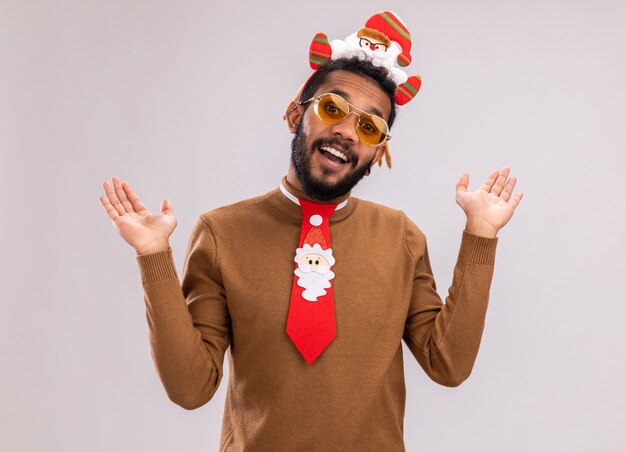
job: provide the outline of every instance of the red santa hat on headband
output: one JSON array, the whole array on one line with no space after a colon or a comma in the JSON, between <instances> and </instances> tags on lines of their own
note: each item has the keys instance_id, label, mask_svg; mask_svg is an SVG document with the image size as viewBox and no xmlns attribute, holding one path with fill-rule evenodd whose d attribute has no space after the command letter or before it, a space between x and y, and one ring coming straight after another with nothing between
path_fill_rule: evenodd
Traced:
<instances>
[{"instance_id":1,"label":"red santa hat on headband","mask_svg":"<svg viewBox=\"0 0 626 452\"><path fill-rule=\"evenodd\" d=\"M402 53L397 58L398 65L405 67L409 65L412 60L410 53L411 45L411 36L403 21L391 11L386 11L374 15L368 19L365 25L366 28L375 30L387 36L392 41L397 43L402 50Z\"/></svg>"},{"instance_id":2,"label":"red santa hat on headband","mask_svg":"<svg viewBox=\"0 0 626 452\"><path fill-rule=\"evenodd\" d=\"M329 248L320 227L323 220L321 215L315 214L310 217L309 222L311 226L305 236L302 247L297 249L295 260L297 263L303 256L313 254L322 256L330 266L334 265L335 260L332 254L332 249Z\"/></svg>"}]
</instances>

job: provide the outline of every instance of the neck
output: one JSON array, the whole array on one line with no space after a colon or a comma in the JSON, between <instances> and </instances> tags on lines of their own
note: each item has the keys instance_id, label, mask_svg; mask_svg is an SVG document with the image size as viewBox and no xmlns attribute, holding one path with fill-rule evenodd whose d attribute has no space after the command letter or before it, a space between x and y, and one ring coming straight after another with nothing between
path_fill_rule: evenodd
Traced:
<instances>
[{"instance_id":1,"label":"neck","mask_svg":"<svg viewBox=\"0 0 626 452\"><path fill-rule=\"evenodd\" d=\"M304 192L301 182L291 162L290 164L287 175L284 179L284 184L288 191L289 191L297 197L323 204L339 204L346 200L350 197L351 191L341 196L336 197L332 199L318 199Z\"/></svg>"},{"instance_id":2,"label":"neck","mask_svg":"<svg viewBox=\"0 0 626 452\"><path fill-rule=\"evenodd\" d=\"M296 185L292 184L289 179L289 175L283 178L282 183L285 189L294 196L299 199L304 199L308 201L311 201L322 204L337 204L343 206L350 196L350 193L345 194L345 195L328 200L319 200L312 197L305 193L302 189L300 184Z\"/></svg>"},{"instance_id":3,"label":"neck","mask_svg":"<svg viewBox=\"0 0 626 452\"><path fill-rule=\"evenodd\" d=\"M291 186L299 191L303 191L301 183L298 177L297 176L293 163L290 163L289 166L286 178L287 181Z\"/></svg>"}]
</instances>

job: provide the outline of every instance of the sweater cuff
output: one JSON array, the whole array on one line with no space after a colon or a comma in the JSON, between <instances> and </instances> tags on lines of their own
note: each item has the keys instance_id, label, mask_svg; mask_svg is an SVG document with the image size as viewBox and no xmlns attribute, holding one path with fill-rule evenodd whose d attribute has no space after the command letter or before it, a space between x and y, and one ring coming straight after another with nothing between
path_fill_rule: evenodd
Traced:
<instances>
[{"instance_id":1,"label":"sweater cuff","mask_svg":"<svg viewBox=\"0 0 626 452\"><path fill-rule=\"evenodd\" d=\"M488 238L475 235L465 231L464 229L459 254L459 260L472 263L493 265L495 261L495 254L498 238Z\"/></svg>"},{"instance_id":2,"label":"sweater cuff","mask_svg":"<svg viewBox=\"0 0 626 452\"><path fill-rule=\"evenodd\" d=\"M166 250L154 253L136 256L140 271L142 282L144 284L156 282L171 278L178 278L173 260L171 247L167 247L169 248Z\"/></svg>"}]
</instances>

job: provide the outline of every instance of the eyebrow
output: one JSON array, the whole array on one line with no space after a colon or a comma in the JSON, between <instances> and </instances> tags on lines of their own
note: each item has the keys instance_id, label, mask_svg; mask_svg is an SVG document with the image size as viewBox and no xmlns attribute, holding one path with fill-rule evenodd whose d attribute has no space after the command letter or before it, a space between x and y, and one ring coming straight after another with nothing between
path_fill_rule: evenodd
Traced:
<instances>
[{"instance_id":1,"label":"eyebrow","mask_svg":"<svg viewBox=\"0 0 626 452\"><path fill-rule=\"evenodd\" d=\"M350 102L350 96L344 91L340 89L334 89L336 90L332 90L332 92L339 95L343 97ZM384 115L377 108L373 107L371 107L369 112L374 114L384 119ZM363 111L368 111L364 109L363 109Z\"/></svg>"}]
</instances>

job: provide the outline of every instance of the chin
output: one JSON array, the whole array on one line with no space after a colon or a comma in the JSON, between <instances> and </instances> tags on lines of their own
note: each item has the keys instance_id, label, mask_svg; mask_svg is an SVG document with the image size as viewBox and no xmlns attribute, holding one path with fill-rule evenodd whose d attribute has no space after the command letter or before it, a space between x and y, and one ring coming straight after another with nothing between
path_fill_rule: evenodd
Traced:
<instances>
[{"instance_id":1,"label":"chin","mask_svg":"<svg viewBox=\"0 0 626 452\"><path fill-rule=\"evenodd\" d=\"M364 176L367 170L367 166L357 169L346 174L338 174L333 172L331 177L322 170L321 175L317 176L313 175L309 168L305 168L300 172L296 167L296 173L301 183L304 192L313 199L321 201L329 201L343 196L349 193L353 188Z\"/></svg>"},{"instance_id":2,"label":"chin","mask_svg":"<svg viewBox=\"0 0 626 452\"><path fill-rule=\"evenodd\" d=\"M301 131L301 122L292 141L291 163L305 193L314 200L325 202L341 197L349 193L352 189L365 175L372 162L367 163L360 167L357 160L348 161L345 165L334 168L329 168L321 161L322 157L315 142L310 148L307 144L307 135Z\"/></svg>"}]
</instances>

